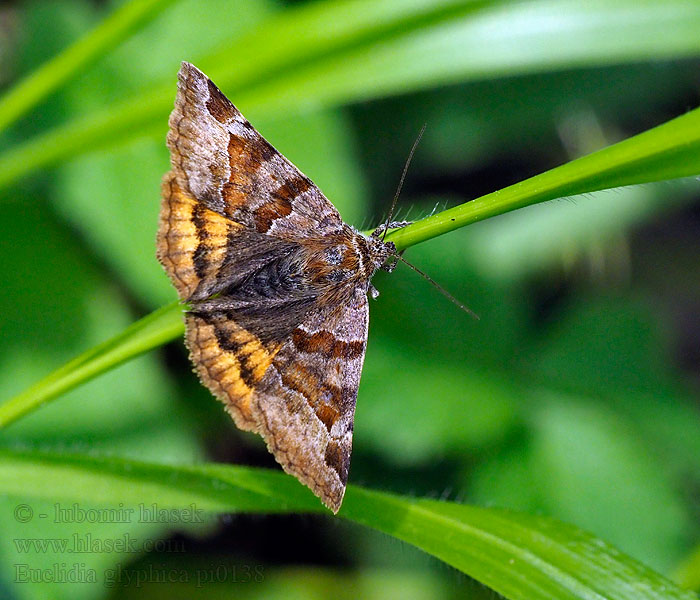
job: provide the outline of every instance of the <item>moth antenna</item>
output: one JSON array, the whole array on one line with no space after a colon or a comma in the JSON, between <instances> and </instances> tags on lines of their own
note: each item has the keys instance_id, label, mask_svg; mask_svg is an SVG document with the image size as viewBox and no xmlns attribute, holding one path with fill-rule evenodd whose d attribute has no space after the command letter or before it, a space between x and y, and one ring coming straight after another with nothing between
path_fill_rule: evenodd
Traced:
<instances>
[{"instance_id":1,"label":"moth antenna","mask_svg":"<svg viewBox=\"0 0 700 600\"><path fill-rule=\"evenodd\" d=\"M449 300L475 319L480 320L479 316L465 305L459 301L429 276L425 273L409 262L397 253L392 256L394 256L424 278Z\"/></svg>"},{"instance_id":2,"label":"moth antenna","mask_svg":"<svg viewBox=\"0 0 700 600\"><path fill-rule=\"evenodd\" d=\"M395 194L390 209L389 214L384 225L384 229L381 241L383 242L386 236L388 230L388 226L394 213L395 208L405 180L406 175L414 154L428 124L424 123L415 141L414 142L406 162Z\"/></svg>"}]
</instances>

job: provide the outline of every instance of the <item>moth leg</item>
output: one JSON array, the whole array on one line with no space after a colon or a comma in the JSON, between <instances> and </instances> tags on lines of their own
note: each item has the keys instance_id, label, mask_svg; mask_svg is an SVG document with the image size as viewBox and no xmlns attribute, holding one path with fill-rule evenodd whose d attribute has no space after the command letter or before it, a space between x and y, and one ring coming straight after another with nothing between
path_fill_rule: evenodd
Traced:
<instances>
[{"instance_id":1,"label":"moth leg","mask_svg":"<svg viewBox=\"0 0 700 600\"><path fill-rule=\"evenodd\" d=\"M372 299L376 299L379 297L380 293L375 286L370 283L369 286L368 290L369 294Z\"/></svg>"},{"instance_id":2,"label":"moth leg","mask_svg":"<svg viewBox=\"0 0 700 600\"><path fill-rule=\"evenodd\" d=\"M381 266L380 269L389 273L393 272L397 265L401 257L404 253L406 249L404 249L395 254L391 255L385 263Z\"/></svg>"},{"instance_id":3,"label":"moth leg","mask_svg":"<svg viewBox=\"0 0 700 600\"><path fill-rule=\"evenodd\" d=\"M412 224L414 221L391 221L393 222L386 223L379 226L372 232L371 237L375 238L381 235L388 229L396 229L405 227Z\"/></svg>"}]
</instances>

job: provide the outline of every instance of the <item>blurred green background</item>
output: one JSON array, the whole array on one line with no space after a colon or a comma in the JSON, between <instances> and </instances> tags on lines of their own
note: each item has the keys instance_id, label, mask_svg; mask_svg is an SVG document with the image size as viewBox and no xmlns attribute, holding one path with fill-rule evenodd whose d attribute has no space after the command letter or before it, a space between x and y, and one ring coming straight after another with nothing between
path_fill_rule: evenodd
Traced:
<instances>
[{"instance_id":1,"label":"blurred green background","mask_svg":"<svg viewBox=\"0 0 700 600\"><path fill-rule=\"evenodd\" d=\"M700 417L697 392L700 374L700 184L694 179L613 190L550 202L479 223L410 249L406 256L482 317L473 321L407 268L374 279L382 296L371 305L370 338L356 416L351 482L373 488L550 515L588 530L663 573L700 588ZM212 77L264 135L322 188L348 221L364 229L378 223L387 210L410 146L424 121L428 128L409 170L397 217L415 219L505 186L663 122L700 104L700 50L685 44L681 10L700 12L698 3L631 2L593 3L588 14L564 2L471 2L463 14L446 2L440 28L429 19L393 48L358 41L351 50L302 67L318 78L283 70L268 74L241 93ZM177 296L154 258L160 179L169 167L165 144L166 114L119 143L106 142L0 189L0 332L0 398L7 399L68 360ZM228 577L199 591L202 597L312 597L491 598L495 595L447 566L394 539L325 516L230 516L183 528L156 525L21 523L12 518L17 499L0 499L0 598L189 597L184 584L159 582L136 585L18 583L18 564L47 568L78 563L94 569L171 569L192 574L226 566ZM0 443L12 447L54 448L179 463L207 460L277 467L258 437L237 431L220 406L194 378L181 341L120 367L61 398L0 433ZM226 53L227 45L257 28L275 38L280 16L307 8L303 2L180 0L1 134L0 151L157 86L172 86L181 59L231 72L248 68L239 55ZM0 3L0 84L6 89L95 26L122 2L71 0ZM74 557L53 549L23 551L16 539L69 537L76 533L108 538L168 539L161 552L93 552ZM615 19L627 19L626 11L638 11L640 29L668 19L680 30L646 38L631 27L615 33ZM450 48L470 36L463 50L474 62L464 67ZM326 2L311 5L331 38L338 22L323 22ZM416 70L389 69L393 53ZM289 78L289 96L275 97L273 83L283 90ZM252 57L266 51L252 45Z\"/></svg>"}]
</instances>

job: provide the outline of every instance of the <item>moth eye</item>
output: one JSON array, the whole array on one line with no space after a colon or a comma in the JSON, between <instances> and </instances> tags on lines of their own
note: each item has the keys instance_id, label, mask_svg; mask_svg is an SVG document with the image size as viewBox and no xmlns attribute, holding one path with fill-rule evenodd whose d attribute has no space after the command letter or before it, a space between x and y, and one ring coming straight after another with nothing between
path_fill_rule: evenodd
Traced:
<instances>
[{"instance_id":1,"label":"moth eye","mask_svg":"<svg viewBox=\"0 0 700 600\"><path fill-rule=\"evenodd\" d=\"M333 265L337 265L341 263L343 258L343 248L340 246L335 246L328 248L325 252L325 258L328 263Z\"/></svg>"}]
</instances>

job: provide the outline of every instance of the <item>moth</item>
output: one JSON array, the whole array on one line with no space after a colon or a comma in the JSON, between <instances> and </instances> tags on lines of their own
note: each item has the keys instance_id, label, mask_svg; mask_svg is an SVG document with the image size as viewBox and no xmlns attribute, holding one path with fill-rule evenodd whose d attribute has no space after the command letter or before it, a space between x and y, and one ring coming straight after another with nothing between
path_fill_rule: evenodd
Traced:
<instances>
[{"instance_id":1,"label":"moth","mask_svg":"<svg viewBox=\"0 0 700 600\"><path fill-rule=\"evenodd\" d=\"M199 380L223 403L239 428L259 433L281 466L313 491L335 514L340 508L346 487L351 456L354 412L368 335L368 293L375 292L369 281L378 269L391 270L398 256L394 244L374 235L366 236L343 222L337 210L313 182L277 151L251 125L205 74L185 61L179 72L175 107L170 117L167 139L172 169L164 178L157 241L157 256L189 310L185 313L186 343Z\"/></svg>"}]
</instances>

